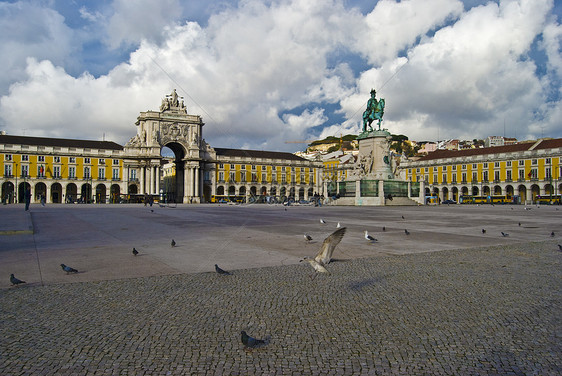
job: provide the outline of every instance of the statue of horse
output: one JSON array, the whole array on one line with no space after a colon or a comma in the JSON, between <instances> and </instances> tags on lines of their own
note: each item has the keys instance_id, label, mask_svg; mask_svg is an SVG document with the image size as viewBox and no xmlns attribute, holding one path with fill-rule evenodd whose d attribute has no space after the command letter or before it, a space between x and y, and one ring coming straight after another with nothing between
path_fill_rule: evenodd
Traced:
<instances>
[{"instance_id":1,"label":"statue of horse","mask_svg":"<svg viewBox=\"0 0 562 376\"><path fill-rule=\"evenodd\" d=\"M370 98L367 104L367 108L363 114L363 132L367 131L368 127L372 132L373 130L371 124L374 120L378 120L378 126L380 131L380 127L383 115L384 115L385 99L383 98L377 101L374 96Z\"/></svg>"}]
</instances>

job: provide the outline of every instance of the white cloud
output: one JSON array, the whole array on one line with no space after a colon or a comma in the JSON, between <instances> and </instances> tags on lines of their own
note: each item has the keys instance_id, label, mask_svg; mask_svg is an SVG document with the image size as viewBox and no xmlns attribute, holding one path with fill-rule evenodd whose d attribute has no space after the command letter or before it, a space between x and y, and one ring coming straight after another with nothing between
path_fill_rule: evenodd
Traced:
<instances>
[{"instance_id":1,"label":"white cloud","mask_svg":"<svg viewBox=\"0 0 562 376\"><path fill-rule=\"evenodd\" d=\"M424 36L428 32L452 18L460 15L463 9L462 2L455 0L406 0L398 2L391 0L380 0L372 11L364 19L365 28L357 40L356 48L364 53L372 64L380 64L385 61L393 58L402 50L414 45L417 39Z\"/></svg>"},{"instance_id":2,"label":"white cloud","mask_svg":"<svg viewBox=\"0 0 562 376\"><path fill-rule=\"evenodd\" d=\"M174 88L184 97L189 113L202 115L205 123L204 138L214 146L287 150L285 141L310 139L323 127L320 137L360 131L361 116L372 87L386 100L384 127L416 139L464 137L473 138L503 133L503 123L520 138L539 136L536 129L555 130L561 111L560 100L550 103L546 101L549 84L560 77L560 25L548 16L553 2L545 0L508 0L477 7L464 12L459 1L438 0L380 1L372 12L364 16L355 9L345 9L343 0L282 0L274 1L246 0L212 15L205 26L192 22L177 23L177 1L134 3L116 0L111 11L99 12L113 15L107 25L112 47L130 43L139 43L130 58L98 78L86 73L72 78L62 62L72 49L72 35L56 12L41 8L34 10L51 21L42 21L63 36L54 57L42 56L54 42L48 37L29 50L24 49L24 32L20 37L17 51L29 53L30 59L22 53L18 59L23 67L10 89L0 100L0 127L12 134L20 134L23 127L28 135L100 139L104 132L107 138L123 144L135 134L134 122L140 111L158 109L161 98ZM527 56L533 41L542 33L542 47L548 58L549 78L537 78L535 62ZM360 71L349 62L332 58L340 53L361 54L371 64ZM328 124L330 113L321 106L339 104L346 119L340 124ZM102 17L84 9L82 16L105 22Z\"/></svg>"},{"instance_id":3,"label":"white cloud","mask_svg":"<svg viewBox=\"0 0 562 376\"><path fill-rule=\"evenodd\" d=\"M64 24L64 18L57 12L42 6L24 2L8 3L0 1L0 53L2 64L2 73L0 77L0 94L5 94L9 85L13 82L25 79L25 62L28 57L35 57L39 59L47 59L58 65L73 64L72 52L76 48L72 30Z\"/></svg>"},{"instance_id":4,"label":"white cloud","mask_svg":"<svg viewBox=\"0 0 562 376\"><path fill-rule=\"evenodd\" d=\"M114 0L112 7L114 12L109 19L107 27L107 42L111 48L117 48L123 44L136 44L145 39L157 41L161 41L161 37L162 29L180 18L182 9L178 0Z\"/></svg>"}]
</instances>

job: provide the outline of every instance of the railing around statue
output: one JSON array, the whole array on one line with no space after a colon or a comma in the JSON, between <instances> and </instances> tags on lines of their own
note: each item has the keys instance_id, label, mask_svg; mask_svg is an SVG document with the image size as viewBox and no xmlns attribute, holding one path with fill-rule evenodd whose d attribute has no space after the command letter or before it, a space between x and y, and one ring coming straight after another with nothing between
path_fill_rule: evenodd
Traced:
<instances>
[{"instance_id":1,"label":"railing around statue","mask_svg":"<svg viewBox=\"0 0 562 376\"><path fill-rule=\"evenodd\" d=\"M379 195L378 190L379 181L377 180L361 180L360 185L360 193L361 197L376 197Z\"/></svg>"},{"instance_id":2,"label":"railing around statue","mask_svg":"<svg viewBox=\"0 0 562 376\"><path fill-rule=\"evenodd\" d=\"M355 181L345 181L343 182L339 182L339 193L340 197L355 197L356 193L356 186Z\"/></svg>"},{"instance_id":3,"label":"railing around statue","mask_svg":"<svg viewBox=\"0 0 562 376\"><path fill-rule=\"evenodd\" d=\"M408 182L400 181L391 181L387 180L383 183L384 188L384 192L385 196L391 195L393 197L408 197Z\"/></svg>"}]
</instances>

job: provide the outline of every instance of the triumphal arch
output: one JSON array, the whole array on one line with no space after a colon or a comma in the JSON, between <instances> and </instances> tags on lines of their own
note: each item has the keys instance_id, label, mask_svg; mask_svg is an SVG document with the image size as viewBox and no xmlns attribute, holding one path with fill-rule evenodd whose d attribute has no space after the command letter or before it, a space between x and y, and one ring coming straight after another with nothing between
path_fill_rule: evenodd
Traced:
<instances>
[{"instance_id":1,"label":"triumphal arch","mask_svg":"<svg viewBox=\"0 0 562 376\"><path fill-rule=\"evenodd\" d=\"M160 195L162 191L160 186L163 160L161 153L162 147L169 147L175 154L175 193L174 202L195 203L200 201L202 190L202 173L205 163L209 158L210 147L202 137L202 128L204 124L200 116L188 114L183 99L174 91L163 99L159 111L151 111L141 112L136 121L137 133L124 147L126 157L124 161L131 187L138 187L139 194Z\"/></svg>"}]
</instances>

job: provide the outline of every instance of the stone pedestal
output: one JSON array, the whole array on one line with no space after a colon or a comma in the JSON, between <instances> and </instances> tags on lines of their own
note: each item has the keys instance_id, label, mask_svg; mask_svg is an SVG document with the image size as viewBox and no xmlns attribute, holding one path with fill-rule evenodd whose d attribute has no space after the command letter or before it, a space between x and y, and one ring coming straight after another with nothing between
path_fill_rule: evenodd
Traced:
<instances>
[{"instance_id":1,"label":"stone pedestal","mask_svg":"<svg viewBox=\"0 0 562 376\"><path fill-rule=\"evenodd\" d=\"M392 171L391 164L390 146L391 134L385 129L368 132L363 132L358 136L359 144L359 153L357 162L362 166L364 176L363 179L376 180L383 180L394 179L394 175Z\"/></svg>"}]
</instances>

